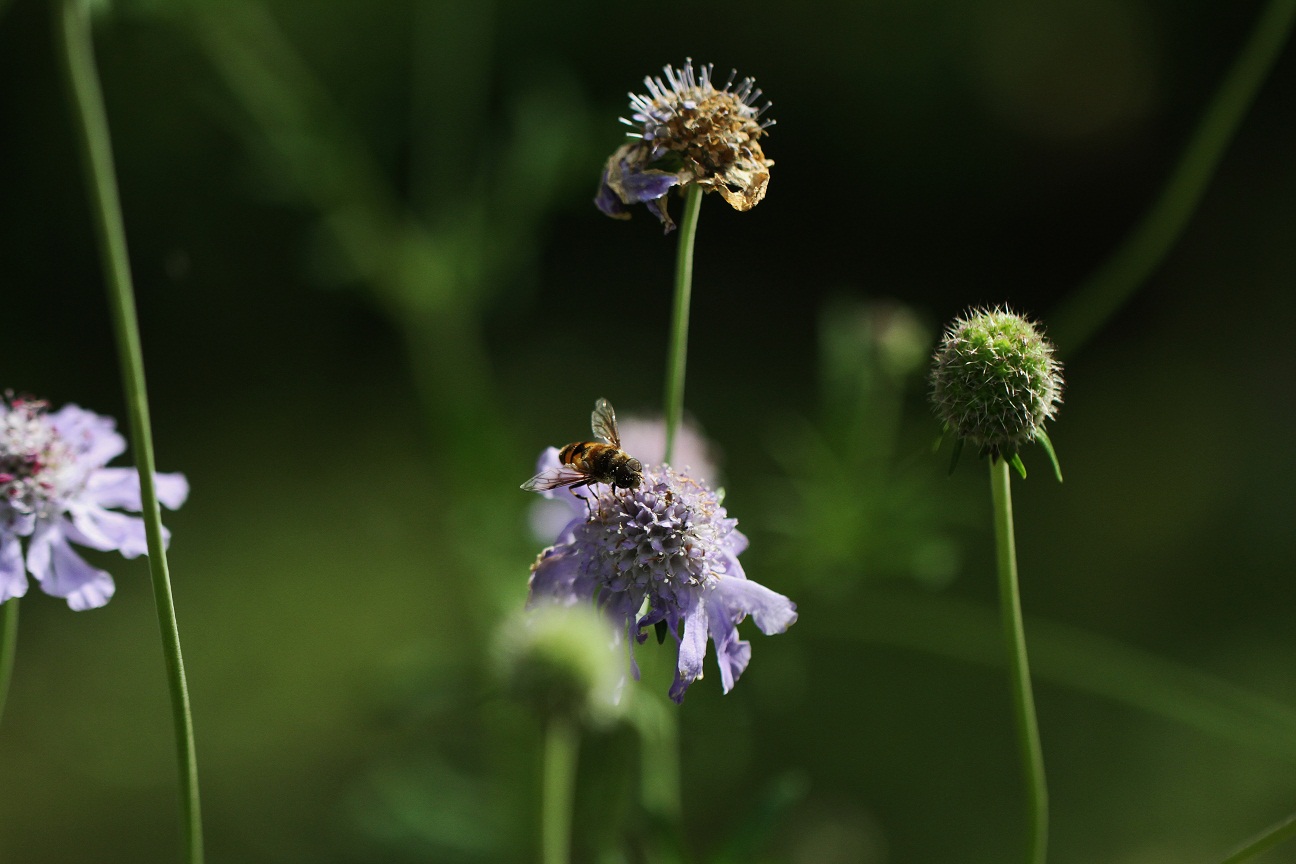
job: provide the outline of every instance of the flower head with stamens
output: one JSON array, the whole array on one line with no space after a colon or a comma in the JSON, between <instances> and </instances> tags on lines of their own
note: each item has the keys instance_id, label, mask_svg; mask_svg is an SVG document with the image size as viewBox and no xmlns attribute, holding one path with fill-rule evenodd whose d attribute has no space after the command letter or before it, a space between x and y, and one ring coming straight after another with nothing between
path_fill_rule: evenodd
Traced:
<instances>
[{"instance_id":1,"label":"flower head with stamens","mask_svg":"<svg viewBox=\"0 0 1296 864\"><path fill-rule=\"evenodd\" d=\"M639 677L632 646L647 639L647 627L672 636L678 648L677 670L669 696L679 703L691 683L701 677L708 639L714 644L723 690L727 693L749 664L751 644L738 638L737 626L748 614L764 634L782 633L797 620L796 606L786 597L747 579L738 557L748 543L713 491L702 483L667 466L650 466L643 471L643 481L636 489L615 489L602 485L576 493L564 488L541 493L570 503L573 518L560 533L555 544L541 553L531 569L530 604L554 601L568 605L593 601L627 636L632 674ZM549 448L539 460L540 471L558 467L557 449Z\"/></svg>"},{"instance_id":2,"label":"flower head with stamens","mask_svg":"<svg viewBox=\"0 0 1296 864\"><path fill-rule=\"evenodd\" d=\"M6 397L0 404L0 602L26 595L29 572L49 595L65 598L74 611L106 605L116 589L110 575L84 561L71 547L72 542L103 551L116 550L131 559L147 552L143 520L109 509L142 510L138 475L135 469L104 467L125 449L125 440L116 432L113 420L70 404L50 414L44 402ZM159 500L172 510L182 504L188 493L188 483L181 474L157 474L156 483Z\"/></svg>"},{"instance_id":3,"label":"flower head with stamens","mask_svg":"<svg viewBox=\"0 0 1296 864\"><path fill-rule=\"evenodd\" d=\"M711 63L695 70L691 60L678 70L669 65L664 67L665 78L650 76L644 79L648 94L630 94L631 119L620 119L635 130L628 134L634 139L621 147L608 159L594 203L607 215L625 220L632 205L642 203L660 219L668 233L676 226L666 208L666 197L673 188L695 184L707 191L717 191L735 210L748 211L764 198L773 161L766 158L758 141L775 121L760 119L771 104L756 105L762 94L749 76L735 84L736 70L723 87L715 87Z\"/></svg>"}]
</instances>

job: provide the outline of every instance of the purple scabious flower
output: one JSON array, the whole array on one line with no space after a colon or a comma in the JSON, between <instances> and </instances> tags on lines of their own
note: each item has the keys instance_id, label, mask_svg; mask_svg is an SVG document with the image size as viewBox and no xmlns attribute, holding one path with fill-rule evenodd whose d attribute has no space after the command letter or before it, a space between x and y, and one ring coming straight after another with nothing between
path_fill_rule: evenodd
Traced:
<instances>
[{"instance_id":1,"label":"purple scabious flower","mask_svg":"<svg viewBox=\"0 0 1296 864\"><path fill-rule=\"evenodd\" d=\"M103 551L116 550L129 559L147 553L143 519L114 510L142 510L138 472L132 468L106 468L107 463L126 449L125 440L115 430L114 420L70 404L50 414L44 401L8 398L0 402L0 602L27 594L29 572L47 594L65 599L74 611L104 606L116 590L111 575L85 562L72 548L72 543ZM182 474L157 474L156 483L159 500L171 510L181 506L188 494L188 483Z\"/></svg>"},{"instance_id":2,"label":"purple scabious flower","mask_svg":"<svg viewBox=\"0 0 1296 864\"><path fill-rule=\"evenodd\" d=\"M768 635L784 632L797 619L796 606L788 598L746 578L738 557L748 543L713 491L698 480L661 465L644 469L642 483L635 489L616 489L603 485L580 491L585 500L566 488L541 493L569 503L572 517L552 546L541 553L532 567L529 604L556 602L568 605L593 601L627 638L632 675L639 678L632 645L647 640L647 627L670 633L679 648L676 674L669 696L680 703L690 683L702 677L708 640L714 644L724 693L729 692L750 661L751 643L738 638L737 625L750 614L759 630ZM539 471L558 468L558 450L549 447L539 460Z\"/></svg>"},{"instance_id":3,"label":"purple scabious flower","mask_svg":"<svg viewBox=\"0 0 1296 864\"><path fill-rule=\"evenodd\" d=\"M715 87L711 63L694 70L691 59L678 70L669 65L662 68L666 77L645 77L647 94L629 94L632 117L620 120L633 128L630 141L622 146L607 160L595 201L600 210L612 218L628 219L631 205L644 203L669 232L676 227L665 206L671 189L695 184L707 191L717 191L735 210L748 211L765 198L772 160L766 158L758 141L775 121L760 119L771 104L756 105L762 94L749 76L735 85L736 71L723 87Z\"/></svg>"},{"instance_id":4,"label":"purple scabious flower","mask_svg":"<svg viewBox=\"0 0 1296 864\"><path fill-rule=\"evenodd\" d=\"M708 439L689 417L685 417L677 431L674 447L674 464L681 467L682 473L707 486L717 487L721 478L717 464L716 445ZM665 452L666 433L664 420L659 417L643 417L629 415L619 419L619 430L622 447L627 453L634 454L644 464L657 464L662 462ZM548 500L535 500L529 512L529 523L535 539L544 541L557 535L571 520L570 498L559 496Z\"/></svg>"}]
</instances>

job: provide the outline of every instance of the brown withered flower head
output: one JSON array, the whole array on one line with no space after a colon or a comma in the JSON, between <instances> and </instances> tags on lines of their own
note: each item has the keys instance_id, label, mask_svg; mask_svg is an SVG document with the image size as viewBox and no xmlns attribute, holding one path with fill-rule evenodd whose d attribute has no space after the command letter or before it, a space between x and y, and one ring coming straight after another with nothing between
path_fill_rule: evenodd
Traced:
<instances>
[{"instance_id":1,"label":"brown withered flower head","mask_svg":"<svg viewBox=\"0 0 1296 864\"><path fill-rule=\"evenodd\" d=\"M660 219L667 233L676 227L665 206L671 189L696 184L706 191L717 191L735 210L748 211L764 198L773 161L764 156L759 140L775 121L760 119L771 104L756 105L762 94L750 76L735 84L736 70L723 87L715 87L712 63L695 70L691 60L678 70L669 65L664 67L665 78L650 75L644 79L648 94L629 94L633 118L620 120L633 128L630 140L609 157L595 202L601 211L614 218L629 219L631 205L643 203Z\"/></svg>"}]
</instances>

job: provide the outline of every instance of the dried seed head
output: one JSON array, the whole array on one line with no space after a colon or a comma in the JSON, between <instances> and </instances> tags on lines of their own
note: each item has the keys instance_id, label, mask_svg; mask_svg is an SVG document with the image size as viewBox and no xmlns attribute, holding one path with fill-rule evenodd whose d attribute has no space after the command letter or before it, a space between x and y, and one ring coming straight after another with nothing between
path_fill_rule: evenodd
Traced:
<instances>
[{"instance_id":1,"label":"dried seed head","mask_svg":"<svg viewBox=\"0 0 1296 864\"><path fill-rule=\"evenodd\" d=\"M670 231L675 225L665 208L665 197L672 187L694 184L718 193L735 209L746 212L765 198L772 161L766 158L758 141L775 121L761 119L771 103L757 104L762 94L750 77L734 83L735 71L723 87L715 87L711 63L695 70L691 60L678 70L669 65L664 68L665 77L645 77L646 94L630 94L632 117L620 119L634 130L629 134L634 140L622 146L608 159L596 204L609 216L628 219L630 205L644 202Z\"/></svg>"}]
</instances>

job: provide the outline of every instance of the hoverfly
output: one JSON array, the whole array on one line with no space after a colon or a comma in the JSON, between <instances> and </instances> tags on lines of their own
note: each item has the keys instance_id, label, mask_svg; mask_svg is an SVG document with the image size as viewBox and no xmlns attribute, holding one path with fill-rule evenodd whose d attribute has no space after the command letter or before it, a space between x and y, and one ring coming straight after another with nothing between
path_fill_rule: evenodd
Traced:
<instances>
[{"instance_id":1,"label":"hoverfly","mask_svg":"<svg viewBox=\"0 0 1296 864\"><path fill-rule=\"evenodd\" d=\"M576 489L604 483L616 488L635 489L642 481L642 463L622 450L613 406L605 399L599 398L591 415L592 432L599 441L579 441L568 444L559 451L560 468L544 470L520 486L526 491L544 491L562 488Z\"/></svg>"}]
</instances>

